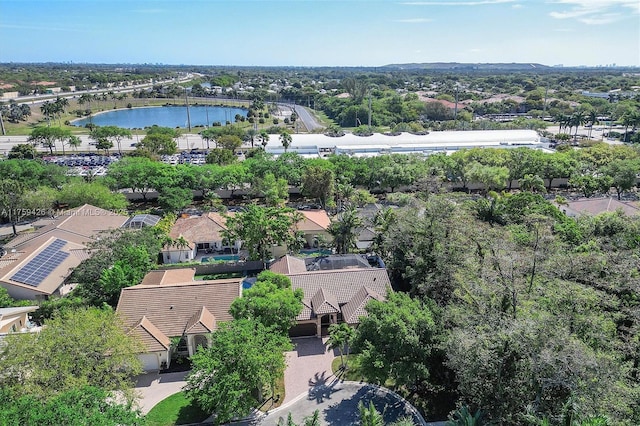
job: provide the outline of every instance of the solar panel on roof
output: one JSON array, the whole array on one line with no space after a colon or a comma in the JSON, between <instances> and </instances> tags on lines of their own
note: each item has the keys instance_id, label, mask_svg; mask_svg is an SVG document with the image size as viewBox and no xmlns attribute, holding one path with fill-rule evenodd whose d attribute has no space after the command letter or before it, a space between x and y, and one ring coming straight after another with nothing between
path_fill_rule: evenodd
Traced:
<instances>
[{"instance_id":1,"label":"solar panel on roof","mask_svg":"<svg viewBox=\"0 0 640 426\"><path fill-rule=\"evenodd\" d=\"M64 240L56 239L32 259L15 274L10 278L14 281L33 286L37 286L56 268L70 255L60 250L67 243Z\"/></svg>"}]
</instances>

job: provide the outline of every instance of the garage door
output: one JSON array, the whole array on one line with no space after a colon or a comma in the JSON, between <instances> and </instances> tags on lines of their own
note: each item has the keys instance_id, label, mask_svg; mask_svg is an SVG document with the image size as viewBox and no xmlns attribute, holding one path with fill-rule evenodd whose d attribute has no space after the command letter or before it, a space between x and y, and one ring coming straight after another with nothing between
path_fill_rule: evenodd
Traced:
<instances>
[{"instance_id":1,"label":"garage door","mask_svg":"<svg viewBox=\"0 0 640 426\"><path fill-rule=\"evenodd\" d=\"M139 354L139 358L142 363L144 371L158 371L160 368L158 355L154 353L149 354Z\"/></svg>"},{"instance_id":2,"label":"garage door","mask_svg":"<svg viewBox=\"0 0 640 426\"><path fill-rule=\"evenodd\" d=\"M291 328L289 333L290 337L297 337L314 336L316 333L316 323L308 323L306 324L299 324Z\"/></svg>"}]
</instances>

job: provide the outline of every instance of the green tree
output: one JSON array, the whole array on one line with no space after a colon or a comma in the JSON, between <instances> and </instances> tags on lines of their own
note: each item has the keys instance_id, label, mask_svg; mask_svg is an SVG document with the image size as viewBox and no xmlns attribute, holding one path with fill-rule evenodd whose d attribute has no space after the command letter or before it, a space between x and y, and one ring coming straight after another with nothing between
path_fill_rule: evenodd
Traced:
<instances>
[{"instance_id":1,"label":"green tree","mask_svg":"<svg viewBox=\"0 0 640 426\"><path fill-rule=\"evenodd\" d=\"M292 137L290 133L285 129L283 129L280 134L279 139L286 153L292 142Z\"/></svg>"},{"instance_id":2,"label":"green tree","mask_svg":"<svg viewBox=\"0 0 640 426\"><path fill-rule=\"evenodd\" d=\"M319 165L309 165L306 168L302 178L302 192L306 197L317 199L323 208L327 208L327 203L332 197L334 190L334 185L335 178L334 173L330 168Z\"/></svg>"},{"instance_id":3,"label":"green tree","mask_svg":"<svg viewBox=\"0 0 640 426\"><path fill-rule=\"evenodd\" d=\"M25 186L21 184L18 180L8 179L2 179L0 182L0 216L6 219L12 226L13 236L17 235L16 224L28 213L25 209L22 203L26 190Z\"/></svg>"},{"instance_id":4,"label":"green tree","mask_svg":"<svg viewBox=\"0 0 640 426\"><path fill-rule=\"evenodd\" d=\"M221 424L238 417L244 417L257 407L262 400L263 389L270 386L272 398L275 381L284 374L285 364L284 352L293 348L287 336L266 329L260 322L246 319L240 319L222 324L212 335L212 345L206 349L202 348L191 358L193 368L187 379L186 392L189 397L193 398L204 411L216 413L216 423Z\"/></svg>"},{"instance_id":5,"label":"green tree","mask_svg":"<svg viewBox=\"0 0 640 426\"><path fill-rule=\"evenodd\" d=\"M616 189L618 200L620 200L623 192L628 191L635 186L637 178L637 174L640 169L640 163L636 160L631 160L617 159L614 160L602 169L603 173L611 179L611 185Z\"/></svg>"},{"instance_id":6,"label":"green tree","mask_svg":"<svg viewBox=\"0 0 640 426\"><path fill-rule=\"evenodd\" d=\"M354 352L359 352L361 371L368 381L383 384L389 379L393 380L396 387L424 385L429 379L430 359L438 342L437 331L433 313L429 307L405 294L390 291L386 301L371 300L366 306L367 316L361 318L353 343Z\"/></svg>"},{"instance_id":7,"label":"green tree","mask_svg":"<svg viewBox=\"0 0 640 426\"><path fill-rule=\"evenodd\" d=\"M0 367L3 372L0 381L3 389L8 390L18 397L25 395L33 395L39 397L48 397L85 386L94 386L110 391L127 391L132 387L131 376L141 372L141 365L136 355L141 347L134 337L126 332L124 325L112 310L91 308L66 312L48 321L39 333L19 333L6 335L5 343L0 350Z\"/></svg>"},{"instance_id":8,"label":"green tree","mask_svg":"<svg viewBox=\"0 0 640 426\"><path fill-rule=\"evenodd\" d=\"M111 192L109 188L98 182L93 182L89 183L81 181L76 181L63 185L58 194L58 201L64 204L68 204L70 209L85 204L90 204L97 207L109 210L117 210L121 211L126 209L128 202L126 198L122 193L116 192Z\"/></svg>"},{"instance_id":9,"label":"green tree","mask_svg":"<svg viewBox=\"0 0 640 426\"><path fill-rule=\"evenodd\" d=\"M118 149L119 154L122 154L121 145L122 139L125 138L131 139L132 135L131 131L127 129L114 126L104 126L100 127L96 127L92 130L91 135L92 139L96 140L100 146L101 140L105 146L109 144L105 142L107 141L111 142L111 146L107 149L108 151L113 145L114 140ZM101 148L98 145L98 149L104 149L106 148Z\"/></svg>"},{"instance_id":10,"label":"green tree","mask_svg":"<svg viewBox=\"0 0 640 426\"><path fill-rule=\"evenodd\" d=\"M28 141L35 145L39 144L49 149L52 155L57 142L62 142L71 136L70 130L58 127L36 126L31 132L30 136L28 137ZM62 146L64 154L64 142Z\"/></svg>"},{"instance_id":11,"label":"green tree","mask_svg":"<svg viewBox=\"0 0 640 426\"><path fill-rule=\"evenodd\" d=\"M207 164L213 164L221 166L228 165L233 163L237 161L237 158L233 151L227 149L219 148L214 148L208 153L205 160Z\"/></svg>"},{"instance_id":12,"label":"green tree","mask_svg":"<svg viewBox=\"0 0 640 426\"><path fill-rule=\"evenodd\" d=\"M110 165L107 174L108 182L113 189L118 189L127 188L134 192L140 193L146 202L148 192L154 189L159 189L167 185L170 174L172 169L170 165L142 157L126 157L121 160Z\"/></svg>"},{"instance_id":13,"label":"green tree","mask_svg":"<svg viewBox=\"0 0 640 426\"><path fill-rule=\"evenodd\" d=\"M164 187L159 191L158 200L159 206L166 212L176 213L182 210L188 206L193 202L193 192L190 188L174 187Z\"/></svg>"},{"instance_id":14,"label":"green tree","mask_svg":"<svg viewBox=\"0 0 640 426\"><path fill-rule=\"evenodd\" d=\"M33 145L29 144L19 144L13 146L7 155L8 159L35 159L37 155L37 152Z\"/></svg>"},{"instance_id":15,"label":"green tree","mask_svg":"<svg viewBox=\"0 0 640 426\"><path fill-rule=\"evenodd\" d=\"M164 232L157 227L145 227L141 229L120 229L102 233L99 240L89 243L89 248L95 255L84 261L73 270L70 280L79 284L73 291L73 295L85 299L91 304L99 306L111 300L115 296L119 296L118 290L108 291L100 284L100 280L103 276L104 271L110 269L119 261L121 268L125 268L125 276L130 277L125 284L132 285L138 284L137 277L142 277L155 265L158 255L168 238ZM146 259L141 258L139 249L143 250L146 255ZM132 267L136 271L128 271L126 265Z\"/></svg>"},{"instance_id":16,"label":"green tree","mask_svg":"<svg viewBox=\"0 0 640 426\"><path fill-rule=\"evenodd\" d=\"M230 241L242 241L249 252L249 259L266 261L271 257L271 248L276 245L287 244L293 237L293 227L292 209L271 207L261 207L251 203L244 211L227 218L227 228L224 236Z\"/></svg>"},{"instance_id":17,"label":"green tree","mask_svg":"<svg viewBox=\"0 0 640 426\"><path fill-rule=\"evenodd\" d=\"M355 329L345 323L338 324L331 324L329 327L329 339L327 340L327 344L330 349L338 349L340 354L341 362L341 367L346 370L347 364L344 359L345 350L348 358L349 353L349 348L355 336Z\"/></svg>"},{"instance_id":18,"label":"green tree","mask_svg":"<svg viewBox=\"0 0 640 426\"><path fill-rule=\"evenodd\" d=\"M344 212L340 214L337 220L332 221L328 229L329 234L333 237L332 245L334 246L338 254L345 254L350 252L357 247L357 241L359 228L362 226L362 221L354 207L351 207Z\"/></svg>"},{"instance_id":19,"label":"green tree","mask_svg":"<svg viewBox=\"0 0 640 426\"><path fill-rule=\"evenodd\" d=\"M177 151L177 146L176 142L170 134L164 133L149 133L137 144L136 149L138 151L146 152L153 156L166 155L174 155Z\"/></svg>"},{"instance_id":20,"label":"green tree","mask_svg":"<svg viewBox=\"0 0 640 426\"><path fill-rule=\"evenodd\" d=\"M296 318L302 310L302 299L304 295L302 289L292 290L290 280L284 275L278 277L269 271L265 271L258 275L256 283L251 288L244 291L242 297L234 300L230 308L231 315L236 319L245 318L255 320L261 323L267 328L286 336L290 328L296 324Z\"/></svg>"},{"instance_id":21,"label":"green tree","mask_svg":"<svg viewBox=\"0 0 640 426\"><path fill-rule=\"evenodd\" d=\"M131 425L142 424L143 420L139 413L130 402L120 403L114 401L111 394L105 390L95 386L84 386L63 391L59 394L44 400L35 396L27 395L15 398L6 391L0 391L0 417L5 425L85 425L108 426Z\"/></svg>"},{"instance_id":22,"label":"green tree","mask_svg":"<svg viewBox=\"0 0 640 426\"><path fill-rule=\"evenodd\" d=\"M384 426L384 421L383 417L376 409L373 403L371 402L366 406L361 400L358 404L358 408L360 420L360 425L365 426Z\"/></svg>"}]
</instances>

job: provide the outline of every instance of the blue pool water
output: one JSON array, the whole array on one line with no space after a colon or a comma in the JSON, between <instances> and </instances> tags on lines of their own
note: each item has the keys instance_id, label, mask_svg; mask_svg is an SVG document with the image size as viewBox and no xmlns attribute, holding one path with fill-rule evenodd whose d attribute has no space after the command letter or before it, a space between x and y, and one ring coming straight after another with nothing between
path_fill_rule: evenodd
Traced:
<instances>
[{"instance_id":1,"label":"blue pool water","mask_svg":"<svg viewBox=\"0 0 640 426\"><path fill-rule=\"evenodd\" d=\"M237 261L241 258L240 257L239 255L215 255L217 256L202 257L201 259L201 263L205 263L213 261L222 261L220 260L228 261Z\"/></svg>"}]
</instances>

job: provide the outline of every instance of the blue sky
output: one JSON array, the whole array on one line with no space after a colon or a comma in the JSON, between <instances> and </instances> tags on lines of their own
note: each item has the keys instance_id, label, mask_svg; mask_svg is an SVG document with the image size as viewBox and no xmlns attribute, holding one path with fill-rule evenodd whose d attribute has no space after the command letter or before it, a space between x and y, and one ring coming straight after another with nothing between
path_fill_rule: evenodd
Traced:
<instances>
[{"instance_id":1,"label":"blue sky","mask_svg":"<svg viewBox=\"0 0 640 426\"><path fill-rule=\"evenodd\" d=\"M393 63L428 62L529 62L564 66L627 65L640 66L640 0L443 0L439 1L293 0L186 0L176 1L146 0L0 0L0 62L51 62L144 63L267 66L378 66Z\"/></svg>"}]
</instances>

